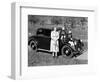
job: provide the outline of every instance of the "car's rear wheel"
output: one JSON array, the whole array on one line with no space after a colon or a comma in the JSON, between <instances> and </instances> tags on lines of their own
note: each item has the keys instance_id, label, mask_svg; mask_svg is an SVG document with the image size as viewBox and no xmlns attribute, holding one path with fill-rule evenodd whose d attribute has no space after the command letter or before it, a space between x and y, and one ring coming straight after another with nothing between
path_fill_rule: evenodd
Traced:
<instances>
[{"instance_id":1,"label":"car's rear wheel","mask_svg":"<svg viewBox=\"0 0 100 82\"><path fill-rule=\"evenodd\" d=\"M65 45L64 45L61 50L61 53L62 55L68 57L66 58L71 58L73 55L72 50L69 46Z\"/></svg>"},{"instance_id":2,"label":"car's rear wheel","mask_svg":"<svg viewBox=\"0 0 100 82\"><path fill-rule=\"evenodd\" d=\"M30 40L29 45L33 50L37 50L37 44L35 40Z\"/></svg>"}]
</instances>

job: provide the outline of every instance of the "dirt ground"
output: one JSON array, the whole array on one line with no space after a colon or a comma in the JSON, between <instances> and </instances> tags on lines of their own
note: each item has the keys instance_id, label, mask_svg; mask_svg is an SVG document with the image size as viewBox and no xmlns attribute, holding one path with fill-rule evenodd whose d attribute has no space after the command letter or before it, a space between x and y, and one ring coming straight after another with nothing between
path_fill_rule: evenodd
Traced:
<instances>
[{"instance_id":1,"label":"dirt ground","mask_svg":"<svg viewBox=\"0 0 100 82\"><path fill-rule=\"evenodd\" d=\"M59 56L58 58L53 58L52 55L53 54L51 54L40 52L37 53L29 48L29 51L28 56L29 54L28 58L29 56L28 61L28 66L44 66L57 65L72 65L83 64L87 64L88 63L87 56L87 51L85 52L81 55L75 58L69 59L67 59L67 58L63 56Z\"/></svg>"}]
</instances>

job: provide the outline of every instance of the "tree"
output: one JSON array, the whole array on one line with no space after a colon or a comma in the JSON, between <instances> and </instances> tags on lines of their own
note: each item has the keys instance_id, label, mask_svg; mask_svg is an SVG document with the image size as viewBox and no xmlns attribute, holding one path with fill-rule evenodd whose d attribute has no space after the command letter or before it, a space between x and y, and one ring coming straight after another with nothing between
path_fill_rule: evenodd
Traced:
<instances>
[{"instance_id":1,"label":"tree","mask_svg":"<svg viewBox=\"0 0 100 82\"><path fill-rule=\"evenodd\" d=\"M68 17L66 18L66 22L67 24L69 29L74 28L75 28L75 25L76 21L74 17Z\"/></svg>"},{"instance_id":2,"label":"tree","mask_svg":"<svg viewBox=\"0 0 100 82\"><path fill-rule=\"evenodd\" d=\"M84 17L80 20L83 26L87 21L88 23L87 18L87 17Z\"/></svg>"},{"instance_id":3,"label":"tree","mask_svg":"<svg viewBox=\"0 0 100 82\"><path fill-rule=\"evenodd\" d=\"M34 24L40 23L38 22L40 21L38 17L39 16L30 15L28 17L28 21Z\"/></svg>"},{"instance_id":4,"label":"tree","mask_svg":"<svg viewBox=\"0 0 100 82\"><path fill-rule=\"evenodd\" d=\"M51 23L54 24L59 25L57 24L62 24L62 19L61 18L56 16L57 17L53 17L51 20Z\"/></svg>"}]
</instances>

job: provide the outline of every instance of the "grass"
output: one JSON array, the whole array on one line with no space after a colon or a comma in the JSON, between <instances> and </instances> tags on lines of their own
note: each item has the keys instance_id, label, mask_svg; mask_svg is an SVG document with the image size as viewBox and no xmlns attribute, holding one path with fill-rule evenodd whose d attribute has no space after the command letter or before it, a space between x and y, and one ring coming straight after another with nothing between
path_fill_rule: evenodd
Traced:
<instances>
[{"instance_id":1,"label":"grass","mask_svg":"<svg viewBox=\"0 0 100 82\"><path fill-rule=\"evenodd\" d=\"M75 58L71 59L67 59L67 58L63 56L59 56L58 58L53 58L52 54L45 53L41 52L36 53L36 52L30 49L28 53L28 66L44 66L57 65L70 65L83 64L87 64L87 60L83 60L81 59L82 60ZM87 55L86 53L85 55Z\"/></svg>"}]
</instances>

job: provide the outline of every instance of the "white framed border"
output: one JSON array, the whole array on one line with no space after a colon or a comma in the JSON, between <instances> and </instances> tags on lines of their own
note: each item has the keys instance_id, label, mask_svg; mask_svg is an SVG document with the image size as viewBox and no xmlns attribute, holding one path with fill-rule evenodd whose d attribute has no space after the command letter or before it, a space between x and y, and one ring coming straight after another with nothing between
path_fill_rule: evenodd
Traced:
<instances>
[{"instance_id":1,"label":"white framed border","mask_svg":"<svg viewBox=\"0 0 100 82\"><path fill-rule=\"evenodd\" d=\"M95 45L93 43L91 46L91 43L95 41L95 27L96 9L94 8L76 7L66 6L68 7L62 8L61 6L59 7L48 7L44 5L35 5L31 3L12 3L12 59L11 74L12 78L17 79L26 79L39 78L43 78L61 76L77 75L92 74L96 73L96 69L94 60L95 56L94 54L95 52L95 48L94 50ZM52 66L34 67L28 67L27 62L27 34L28 36L27 32L28 26L27 21L27 16L28 14L43 15L49 15L66 16L84 16L89 18L88 22L88 61L89 59L88 65L76 65ZM92 50L92 54L91 52ZM92 55L89 55L90 54Z\"/></svg>"}]
</instances>

